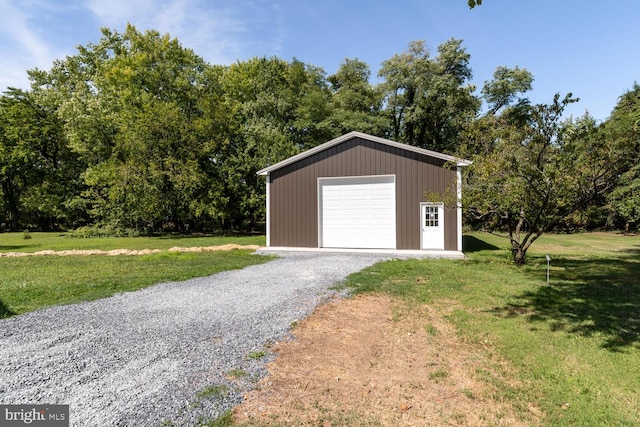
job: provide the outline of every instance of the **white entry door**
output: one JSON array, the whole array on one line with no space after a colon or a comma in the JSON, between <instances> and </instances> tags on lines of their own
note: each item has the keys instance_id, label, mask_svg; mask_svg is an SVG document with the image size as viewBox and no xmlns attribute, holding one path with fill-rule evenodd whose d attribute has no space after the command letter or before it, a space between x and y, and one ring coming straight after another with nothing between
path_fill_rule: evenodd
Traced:
<instances>
[{"instance_id":1,"label":"white entry door","mask_svg":"<svg viewBox=\"0 0 640 427\"><path fill-rule=\"evenodd\" d=\"M444 250L444 205L437 203L421 203L420 207L421 213L421 245L422 249L429 249Z\"/></svg>"},{"instance_id":2,"label":"white entry door","mask_svg":"<svg viewBox=\"0 0 640 427\"><path fill-rule=\"evenodd\" d=\"M395 196L395 176L370 176L365 177L319 178L320 210L320 224L319 235L321 247L334 248L379 248L396 249Z\"/></svg>"}]
</instances>

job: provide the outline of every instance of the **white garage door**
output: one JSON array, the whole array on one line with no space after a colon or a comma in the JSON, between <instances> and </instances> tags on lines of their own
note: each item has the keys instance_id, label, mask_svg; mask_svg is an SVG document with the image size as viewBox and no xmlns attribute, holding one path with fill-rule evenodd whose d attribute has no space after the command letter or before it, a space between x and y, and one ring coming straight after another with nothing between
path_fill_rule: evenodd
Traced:
<instances>
[{"instance_id":1,"label":"white garage door","mask_svg":"<svg viewBox=\"0 0 640 427\"><path fill-rule=\"evenodd\" d=\"M396 249L395 201L395 176L379 176L375 177L329 178L320 179L320 246L332 248L379 248Z\"/></svg>"}]
</instances>

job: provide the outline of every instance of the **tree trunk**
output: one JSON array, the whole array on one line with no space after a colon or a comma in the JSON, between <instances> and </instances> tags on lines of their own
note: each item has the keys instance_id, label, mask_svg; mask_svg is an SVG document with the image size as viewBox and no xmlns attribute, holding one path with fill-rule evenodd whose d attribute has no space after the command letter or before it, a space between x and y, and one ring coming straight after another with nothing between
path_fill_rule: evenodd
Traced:
<instances>
[{"instance_id":1,"label":"tree trunk","mask_svg":"<svg viewBox=\"0 0 640 427\"><path fill-rule=\"evenodd\" d=\"M515 264L520 266L525 264L526 262L526 248L519 244L516 244L512 243L512 248L511 250L513 259L515 263Z\"/></svg>"},{"instance_id":2,"label":"tree trunk","mask_svg":"<svg viewBox=\"0 0 640 427\"><path fill-rule=\"evenodd\" d=\"M522 265L526 264L527 260L526 256L527 252L530 247L544 232L544 230L540 230L534 233L528 231L523 239L520 239L520 234L518 233L514 239L513 233L510 234L511 250L512 256L514 261L516 265Z\"/></svg>"},{"instance_id":3,"label":"tree trunk","mask_svg":"<svg viewBox=\"0 0 640 427\"><path fill-rule=\"evenodd\" d=\"M8 209L10 226L10 230L14 232L19 231L19 214L20 214L18 206L17 197L15 193L14 188L8 180L2 181L2 189L4 194Z\"/></svg>"}]
</instances>

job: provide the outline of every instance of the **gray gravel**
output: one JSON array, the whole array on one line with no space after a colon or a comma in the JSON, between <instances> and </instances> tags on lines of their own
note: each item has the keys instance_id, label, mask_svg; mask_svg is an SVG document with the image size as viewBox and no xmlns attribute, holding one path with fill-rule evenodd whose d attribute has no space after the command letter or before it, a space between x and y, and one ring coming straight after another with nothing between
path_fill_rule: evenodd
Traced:
<instances>
[{"instance_id":1,"label":"gray gravel","mask_svg":"<svg viewBox=\"0 0 640 427\"><path fill-rule=\"evenodd\" d=\"M242 392L252 387L266 372L265 365L273 356L253 358L271 343L289 338L290 324L305 317L318 305L334 294L329 288L349 274L381 260L380 255L296 253L263 264L182 282L173 282L92 302L50 308L0 321L0 404L70 404L71 426L156 426L161 425L194 426L200 421L213 419L242 400ZM226 378L231 370L248 374L238 380Z\"/></svg>"}]
</instances>

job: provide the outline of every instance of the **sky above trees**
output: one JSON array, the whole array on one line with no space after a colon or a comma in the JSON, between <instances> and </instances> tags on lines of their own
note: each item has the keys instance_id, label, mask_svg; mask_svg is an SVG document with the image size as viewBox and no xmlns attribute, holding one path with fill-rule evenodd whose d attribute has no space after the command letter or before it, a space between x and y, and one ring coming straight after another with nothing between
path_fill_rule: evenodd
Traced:
<instances>
[{"instance_id":1,"label":"sky above trees","mask_svg":"<svg viewBox=\"0 0 640 427\"><path fill-rule=\"evenodd\" d=\"M532 102L548 102L556 92L571 92L582 100L567 107L567 113L579 117L586 109L598 120L607 119L621 94L639 80L640 58L635 54L640 34L637 18L640 14L640 1L622 0L608 3L592 0L517 2L510 0L487 0L471 11L464 0L382 2L329 0L322 2L290 0L218 0L61 0L57 2L0 0L0 91L12 86L26 89L28 85L26 70L36 68L48 70L54 61L76 53L76 47L99 39L101 26L123 31L128 21L141 30L154 29L171 35L210 63L225 65L255 57L276 56L288 60L294 58L322 68L329 74L335 73L345 58L359 58L371 67L373 84L383 61L404 50L411 40L424 40L432 49L451 38L461 39L471 57L472 81L481 90L484 81L490 80L497 66L520 67L531 71L535 78L530 98Z\"/></svg>"}]
</instances>

